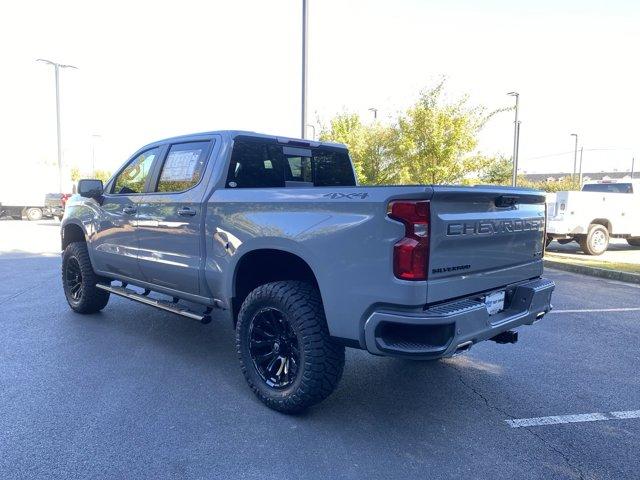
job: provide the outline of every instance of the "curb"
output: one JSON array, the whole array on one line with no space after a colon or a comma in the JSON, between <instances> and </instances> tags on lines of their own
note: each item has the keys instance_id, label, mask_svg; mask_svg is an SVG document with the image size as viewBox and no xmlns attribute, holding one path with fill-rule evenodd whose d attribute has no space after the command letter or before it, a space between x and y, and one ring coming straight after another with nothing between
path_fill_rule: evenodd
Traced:
<instances>
[{"instance_id":1,"label":"curb","mask_svg":"<svg viewBox=\"0 0 640 480\"><path fill-rule=\"evenodd\" d=\"M624 282L640 284L640 274L610 270L600 268L554 261L546 259L545 258L544 263L545 268L551 268L576 273L597 277Z\"/></svg>"}]
</instances>

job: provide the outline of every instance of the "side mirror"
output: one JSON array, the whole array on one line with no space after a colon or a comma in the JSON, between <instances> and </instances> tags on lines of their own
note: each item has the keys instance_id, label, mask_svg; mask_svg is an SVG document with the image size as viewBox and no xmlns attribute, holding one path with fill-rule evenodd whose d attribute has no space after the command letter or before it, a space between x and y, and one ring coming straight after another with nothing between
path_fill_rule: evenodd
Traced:
<instances>
[{"instance_id":1,"label":"side mirror","mask_svg":"<svg viewBox=\"0 0 640 480\"><path fill-rule=\"evenodd\" d=\"M102 196L104 189L102 181L97 179L81 179L78 183L78 193L83 197L97 199Z\"/></svg>"}]
</instances>

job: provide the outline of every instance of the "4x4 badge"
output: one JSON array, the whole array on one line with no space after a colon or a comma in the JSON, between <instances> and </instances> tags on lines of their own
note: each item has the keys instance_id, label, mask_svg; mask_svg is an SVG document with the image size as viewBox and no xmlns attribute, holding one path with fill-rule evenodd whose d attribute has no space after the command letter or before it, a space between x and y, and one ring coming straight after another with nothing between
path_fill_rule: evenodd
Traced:
<instances>
[{"instance_id":1,"label":"4x4 badge","mask_svg":"<svg viewBox=\"0 0 640 480\"><path fill-rule=\"evenodd\" d=\"M352 199L357 198L361 199L365 199L370 195L366 192L358 193L351 193L347 194L338 192L333 192L335 193L329 193L322 195L325 197L333 199L343 199L341 198Z\"/></svg>"}]
</instances>

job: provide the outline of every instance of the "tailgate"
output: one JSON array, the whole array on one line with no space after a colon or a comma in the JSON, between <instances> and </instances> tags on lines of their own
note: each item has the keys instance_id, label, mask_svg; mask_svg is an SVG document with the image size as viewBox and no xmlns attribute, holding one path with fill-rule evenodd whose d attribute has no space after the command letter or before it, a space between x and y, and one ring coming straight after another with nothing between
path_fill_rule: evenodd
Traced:
<instances>
[{"instance_id":1,"label":"tailgate","mask_svg":"<svg viewBox=\"0 0 640 480\"><path fill-rule=\"evenodd\" d=\"M530 190L500 187L435 187L431 203L431 228L427 303L431 303L494 289L541 275L544 243L545 196L540 192Z\"/></svg>"}]
</instances>

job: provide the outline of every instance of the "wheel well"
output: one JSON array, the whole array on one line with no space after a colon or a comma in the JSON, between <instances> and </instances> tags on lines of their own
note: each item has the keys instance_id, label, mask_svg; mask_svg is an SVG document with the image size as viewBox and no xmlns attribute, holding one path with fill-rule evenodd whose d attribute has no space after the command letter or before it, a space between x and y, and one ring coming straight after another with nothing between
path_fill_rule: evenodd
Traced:
<instances>
[{"instance_id":1,"label":"wheel well","mask_svg":"<svg viewBox=\"0 0 640 480\"><path fill-rule=\"evenodd\" d=\"M62 238L61 245L63 252L70 243L77 242L86 242L85 236L82 228L77 225L73 224L67 224L62 231Z\"/></svg>"},{"instance_id":2,"label":"wheel well","mask_svg":"<svg viewBox=\"0 0 640 480\"><path fill-rule=\"evenodd\" d=\"M608 231L610 234L612 230L612 226L610 221L606 219L601 218L599 219L595 219L591 221L591 224L596 224L604 226Z\"/></svg>"},{"instance_id":3,"label":"wheel well","mask_svg":"<svg viewBox=\"0 0 640 480\"><path fill-rule=\"evenodd\" d=\"M235 325L241 305L249 293L260 285L276 281L295 280L307 282L318 288L317 280L312 270L306 262L295 254L279 250L267 249L262 249L247 253L241 258L236 268L234 282L234 296L232 301L233 319Z\"/></svg>"}]
</instances>

